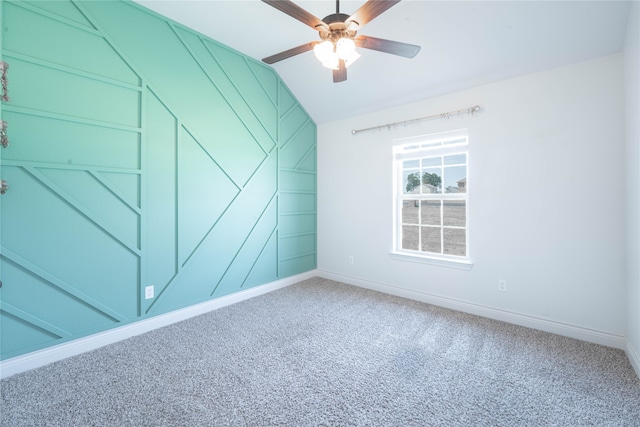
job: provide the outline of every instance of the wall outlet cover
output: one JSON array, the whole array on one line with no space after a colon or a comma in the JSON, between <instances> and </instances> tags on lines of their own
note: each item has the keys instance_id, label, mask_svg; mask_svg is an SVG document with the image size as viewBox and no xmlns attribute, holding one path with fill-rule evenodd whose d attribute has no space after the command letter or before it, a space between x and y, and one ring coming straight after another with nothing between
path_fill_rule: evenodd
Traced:
<instances>
[{"instance_id":1,"label":"wall outlet cover","mask_svg":"<svg viewBox=\"0 0 640 427\"><path fill-rule=\"evenodd\" d=\"M506 280L499 280L498 283L498 290L502 292L507 292L507 284Z\"/></svg>"}]
</instances>

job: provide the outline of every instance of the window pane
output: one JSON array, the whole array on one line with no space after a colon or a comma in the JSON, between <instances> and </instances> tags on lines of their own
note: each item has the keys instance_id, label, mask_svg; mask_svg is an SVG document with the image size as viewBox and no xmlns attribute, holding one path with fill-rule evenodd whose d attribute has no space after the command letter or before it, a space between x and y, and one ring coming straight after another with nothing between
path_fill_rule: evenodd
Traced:
<instances>
[{"instance_id":1,"label":"window pane","mask_svg":"<svg viewBox=\"0 0 640 427\"><path fill-rule=\"evenodd\" d=\"M433 157L429 158L423 158L422 161L422 167L426 167L441 166L442 164L442 157Z\"/></svg>"},{"instance_id":2,"label":"window pane","mask_svg":"<svg viewBox=\"0 0 640 427\"><path fill-rule=\"evenodd\" d=\"M444 145L448 145L461 144L467 143L467 138L460 138L458 139L444 141Z\"/></svg>"},{"instance_id":3,"label":"window pane","mask_svg":"<svg viewBox=\"0 0 640 427\"><path fill-rule=\"evenodd\" d=\"M421 145L409 145L411 146L406 146L401 149L404 151L410 151L415 150L421 147L419 146Z\"/></svg>"},{"instance_id":4,"label":"window pane","mask_svg":"<svg viewBox=\"0 0 640 427\"><path fill-rule=\"evenodd\" d=\"M409 160L403 161L403 169L419 168L420 166L420 160L416 159L417 160Z\"/></svg>"},{"instance_id":5,"label":"window pane","mask_svg":"<svg viewBox=\"0 0 640 427\"><path fill-rule=\"evenodd\" d=\"M466 166L454 166L450 167L444 167L444 185L445 193L462 193L466 192L466 187L467 183L466 178Z\"/></svg>"},{"instance_id":6,"label":"window pane","mask_svg":"<svg viewBox=\"0 0 640 427\"><path fill-rule=\"evenodd\" d=\"M421 203L421 225L433 225L437 226L441 225L441 200L428 200L430 201L423 200Z\"/></svg>"},{"instance_id":7,"label":"window pane","mask_svg":"<svg viewBox=\"0 0 640 427\"><path fill-rule=\"evenodd\" d=\"M450 229L446 228L443 230L444 246L444 254L462 256L466 256L466 231L463 229Z\"/></svg>"},{"instance_id":8,"label":"window pane","mask_svg":"<svg viewBox=\"0 0 640 427\"><path fill-rule=\"evenodd\" d=\"M429 168L423 170L422 177L422 191L424 194L441 193L442 177L442 172L441 168Z\"/></svg>"},{"instance_id":9,"label":"window pane","mask_svg":"<svg viewBox=\"0 0 640 427\"><path fill-rule=\"evenodd\" d=\"M408 170L403 172L403 190L405 194L412 193L410 194L420 193L420 174L419 170Z\"/></svg>"},{"instance_id":10,"label":"window pane","mask_svg":"<svg viewBox=\"0 0 640 427\"><path fill-rule=\"evenodd\" d=\"M402 249L418 250L419 232L419 226L402 226Z\"/></svg>"},{"instance_id":11,"label":"window pane","mask_svg":"<svg viewBox=\"0 0 640 427\"><path fill-rule=\"evenodd\" d=\"M402 223L411 224L418 224L419 200L403 200L402 211Z\"/></svg>"},{"instance_id":12,"label":"window pane","mask_svg":"<svg viewBox=\"0 0 640 427\"><path fill-rule=\"evenodd\" d=\"M424 143L420 146L423 148L430 148L437 147L442 145L442 141L438 141L434 142Z\"/></svg>"},{"instance_id":13,"label":"window pane","mask_svg":"<svg viewBox=\"0 0 640 427\"><path fill-rule=\"evenodd\" d=\"M422 251L427 252L436 253L441 254L441 228L437 227L421 227Z\"/></svg>"},{"instance_id":14,"label":"window pane","mask_svg":"<svg viewBox=\"0 0 640 427\"><path fill-rule=\"evenodd\" d=\"M466 154L458 154L454 155L444 156L444 164L446 165L461 164L466 164Z\"/></svg>"},{"instance_id":15,"label":"window pane","mask_svg":"<svg viewBox=\"0 0 640 427\"><path fill-rule=\"evenodd\" d=\"M468 141L463 130L453 133L436 134L413 138L405 144L394 146L394 169L397 174L394 180L397 186L394 190L396 214L396 235L395 248L408 254L427 256L439 259L448 259L468 256L468 193L469 153L467 149Z\"/></svg>"},{"instance_id":16,"label":"window pane","mask_svg":"<svg viewBox=\"0 0 640 427\"><path fill-rule=\"evenodd\" d=\"M443 200L443 224L446 226L457 226L466 227L466 201L462 200Z\"/></svg>"}]
</instances>

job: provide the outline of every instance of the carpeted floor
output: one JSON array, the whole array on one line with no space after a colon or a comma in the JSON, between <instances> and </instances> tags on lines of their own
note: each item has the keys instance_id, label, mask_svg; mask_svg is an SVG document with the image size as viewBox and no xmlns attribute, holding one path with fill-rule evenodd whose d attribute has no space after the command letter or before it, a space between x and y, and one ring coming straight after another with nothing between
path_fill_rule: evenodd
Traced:
<instances>
[{"instance_id":1,"label":"carpeted floor","mask_svg":"<svg viewBox=\"0 0 640 427\"><path fill-rule=\"evenodd\" d=\"M640 426L640 382L622 351L365 290L319 278L313 279L115 344L2 380L0 426L464 426Z\"/></svg>"}]
</instances>

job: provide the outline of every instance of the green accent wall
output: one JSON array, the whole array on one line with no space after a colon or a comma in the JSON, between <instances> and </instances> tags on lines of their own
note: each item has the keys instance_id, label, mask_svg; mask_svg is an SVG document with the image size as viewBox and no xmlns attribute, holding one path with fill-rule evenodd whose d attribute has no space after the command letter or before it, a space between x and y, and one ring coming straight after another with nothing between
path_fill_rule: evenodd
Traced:
<instances>
[{"instance_id":1,"label":"green accent wall","mask_svg":"<svg viewBox=\"0 0 640 427\"><path fill-rule=\"evenodd\" d=\"M2 102L1 118L7 122L10 147L1 149L0 175L11 188L1 198L0 333L1 357L5 359L287 277L316 268L316 125L271 68L129 1L4 1L2 5L2 59L9 64L9 102ZM145 300L145 286L155 287L155 298Z\"/></svg>"}]
</instances>

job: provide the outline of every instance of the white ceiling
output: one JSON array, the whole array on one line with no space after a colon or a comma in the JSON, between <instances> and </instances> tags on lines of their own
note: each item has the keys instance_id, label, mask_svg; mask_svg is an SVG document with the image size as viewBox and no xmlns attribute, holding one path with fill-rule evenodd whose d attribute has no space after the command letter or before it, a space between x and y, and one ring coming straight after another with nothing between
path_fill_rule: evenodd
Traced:
<instances>
[{"instance_id":1,"label":"white ceiling","mask_svg":"<svg viewBox=\"0 0 640 427\"><path fill-rule=\"evenodd\" d=\"M362 58L348 69L348 81L333 84L331 71L321 66L310 51L274 64L274 68L314 120L320 124L399 105L508 78L616 53L622 51L630 3L614 0L598 1L430 1L406 0L397 4L362 28L358 33L423 46L415 58L409 59L361 48ZM318 34L313 29L258 0L230 1L208 0L135 0L140 4L258 60L290 48L318 39ZM297 4L321 19L335 12L335 0L313 1L296 0ZM350 14L363 5L363 1L340 1L340 12Z\"/></svg>"}]
</instances>

